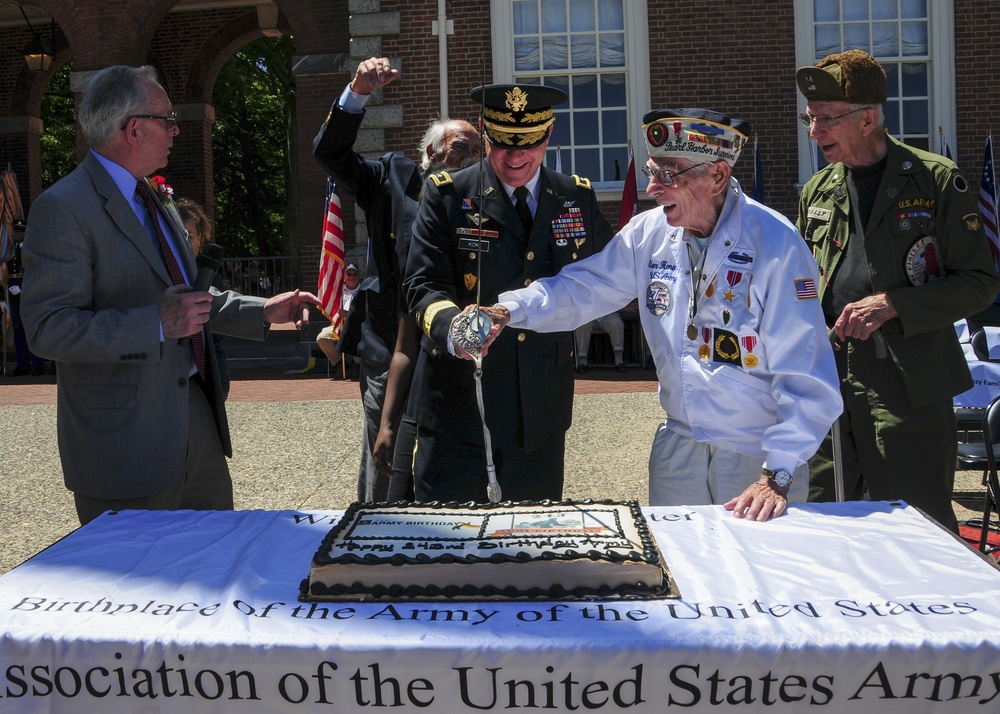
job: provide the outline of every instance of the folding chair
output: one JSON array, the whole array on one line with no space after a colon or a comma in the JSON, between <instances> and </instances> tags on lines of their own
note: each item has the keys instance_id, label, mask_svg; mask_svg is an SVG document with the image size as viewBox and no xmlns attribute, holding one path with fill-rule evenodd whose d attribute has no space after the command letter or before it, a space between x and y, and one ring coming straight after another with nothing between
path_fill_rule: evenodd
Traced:
<instances>
[{"instance_id":1,"label":"folding chair","mask_svg":"<svg viewBox=\"0 0 1000 714\"><path fill-rule=\"evenodd\" d=\"M967 406L956 406L954 410L958 431L962 435L961 442L967 442L970 434L978 433L982 426L985 409L981 407ZM977 359L983 361L989 361L989 347L986 332L980 328L972 333L970 339L971 347Z\"/></svg>"},{"instance_id":2,"label":"folding chair","mask_svg":"<svg viewBox=\"0 0 1000 714\"><path fill-rule=\"evenodd\" d=\"M986 409L981 424L983 435L983 443L965 444L958 444L958 466L965 470L983 470L983 483L986 487L984 511L982 521L979 550L984 553L990 552L986 544L989 528L990 515L998 512L1000 493L1000 481L997 470L997 450L1000 446L1000 397L996 397Z\"/></svg>"}]
</instances>

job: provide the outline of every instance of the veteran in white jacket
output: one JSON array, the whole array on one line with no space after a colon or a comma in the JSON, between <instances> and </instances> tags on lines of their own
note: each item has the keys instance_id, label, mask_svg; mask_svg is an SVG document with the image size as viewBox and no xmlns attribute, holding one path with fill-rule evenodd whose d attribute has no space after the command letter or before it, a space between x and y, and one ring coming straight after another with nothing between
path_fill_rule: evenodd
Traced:
<instances>
[{"instance_id":1,"label":"veteran in white jacket","mask_svg":"<svg viewBox=\"0 0 1000 714\"><path fill-rule=\"evenodd\" d=\"M737 516L760 521L782 514L788 501L805 500L809 488L807 463L843 408L833 353L817 295L818 268L796 228L781 215L745 196L730 170L750 132L747 123L701 108L649 112L644 119L644 131L651 159L643 171L651 179L646 192L661 206L634 217L603 251L521 289L500 294L498 304L484 309L495 323L493 335L506 325L543 332L573 328L639 299L641 323L657 369L660 402L667 416L654 438L649 463L649 505L689 505L722 503Z\"/></svg>"}]
</instances>

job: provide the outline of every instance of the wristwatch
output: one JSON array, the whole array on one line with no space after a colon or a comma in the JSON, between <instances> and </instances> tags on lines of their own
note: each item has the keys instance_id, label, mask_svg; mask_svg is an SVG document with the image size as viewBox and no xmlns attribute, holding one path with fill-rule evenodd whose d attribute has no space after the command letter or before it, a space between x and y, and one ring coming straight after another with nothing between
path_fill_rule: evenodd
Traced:
<instances>
[{"instance_id":1,"label":"wristwatch","mask_svg":"<svg viewBox=\"0 0 1000 714\"><path fill-rule=\"evenodd\" d=\"M775 471L770 469L762 469L762 473L774 482L779 487L787 493L787 492L791 485L793 478L791 474L788 471L782 470Z\"/></svg>"}]
</instances>

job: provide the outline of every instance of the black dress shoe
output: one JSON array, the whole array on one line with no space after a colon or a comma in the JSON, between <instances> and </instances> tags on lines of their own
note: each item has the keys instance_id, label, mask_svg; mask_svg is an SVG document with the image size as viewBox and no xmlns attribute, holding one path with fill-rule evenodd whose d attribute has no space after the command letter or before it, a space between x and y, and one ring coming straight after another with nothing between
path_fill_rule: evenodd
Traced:
<instances>
[{"instance_id":1,"label":"black dress shoe","mask_svg":"<svg viewBox=\"0 0 1000 714\"><path fill-rule=\"evenodd\" d=\"M29 374L29 370L24 367L18 367L8 374L8 377L15 377L26 376Z\"/></svg>"},{"instance_id":2,"label":"black dress shoe","mask_svg":"<svg viewBox=\"0 0 1000 714\"><path fill-rule=\"evenodd\" d=\"M31 372L32 376L42 376L46 374L46 370L44 365L40 366L35 366L31 368Z\"/></svg>"},{"instance_id":3,"label":"black dress shoe","mask_svg":"<svg viewBox=\"0 0 1000 714\"><path fill-rule=\"evenodd\" d=\"M617 363L615 366L616 371L620 373L624 373L629 369L623 364L625 363Z\"/></svg>"},{"instance_id":4,"label":"black dress shoe","mask_svg":"<svg viewBox=\"0 0 1000 714\"><path fill-rule=\"evenodd\" d=\"M582 374L586 373L588 368L587 364L581 364L577 366L576 371L578 374Z\"/></svg>"}]
</instances>

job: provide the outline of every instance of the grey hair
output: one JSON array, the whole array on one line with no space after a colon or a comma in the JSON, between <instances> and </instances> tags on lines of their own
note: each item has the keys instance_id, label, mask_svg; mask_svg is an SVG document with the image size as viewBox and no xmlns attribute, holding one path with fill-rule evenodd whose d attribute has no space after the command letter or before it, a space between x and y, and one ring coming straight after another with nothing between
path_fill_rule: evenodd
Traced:
<instances>
[{"instance_id":1,"label":"grey hair","mask_svg":"<svg viewBox=\"0 0 1000 714\"><path fill-rule=\"evenodd\" d=\"M882 104L848 104L849 111L859 111L863 109L871 109L877 111L877 119L876 128L884 128L885 124L885 119L884 108Z\"/></svg>"},{"instance_id":2,"label":"grey hair","mask_svg":"<svg viewBox=\"0 0 1000 714\"><path fill-rule=\"evenodd\" d=\"M431 167L432 161L432 157L427 154L426 147L432 146L432 153L436 156L443 148L443 143L446 133L447 124L451 121L449 118L441 118L431 123L421 139L419 150L421 157L420 169L424 174Z\"/></svg>"},{"instance_id":3,"label":"grey hair","mask_svg":"<svg viewBox=\"0 0 1000 714\"><path fill-rule=\"evenodd\" d=\"M157 84L157 74L152 66L131 67L122 65L114 65L96 72L88 82L84 98L81 103L78 116L83 135L91 147L100 148L109 144L130 116L147 111L150 94L150 84Z\"/></svg>"}]
</instances>

